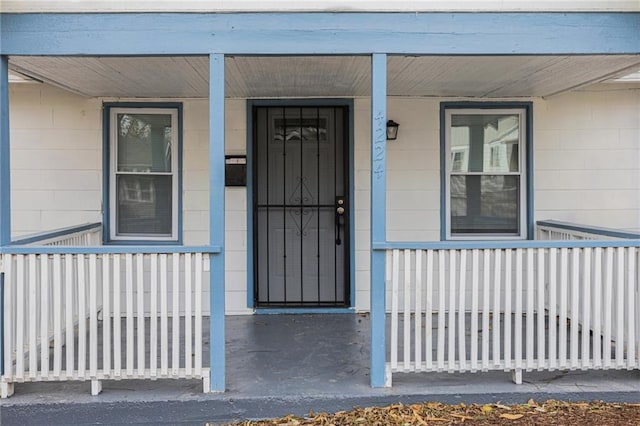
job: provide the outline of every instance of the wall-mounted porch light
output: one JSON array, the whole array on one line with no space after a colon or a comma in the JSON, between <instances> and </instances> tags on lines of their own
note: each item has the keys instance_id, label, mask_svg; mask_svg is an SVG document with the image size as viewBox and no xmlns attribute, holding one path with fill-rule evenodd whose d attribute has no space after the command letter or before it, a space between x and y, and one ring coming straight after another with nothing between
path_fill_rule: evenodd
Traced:
<instances>
[{"instance_id":1,"label":"wall-mounted porch light","mask_svg":"<svg viewBox=\"0 0 640 426\"><path fill-rule=\"evenodd\" d=\"M387 122L386 129L386 139L389 140L395 140L397 139L399 124L396 122L392 120L388 120Z\"/></svg>"}]
</instances>

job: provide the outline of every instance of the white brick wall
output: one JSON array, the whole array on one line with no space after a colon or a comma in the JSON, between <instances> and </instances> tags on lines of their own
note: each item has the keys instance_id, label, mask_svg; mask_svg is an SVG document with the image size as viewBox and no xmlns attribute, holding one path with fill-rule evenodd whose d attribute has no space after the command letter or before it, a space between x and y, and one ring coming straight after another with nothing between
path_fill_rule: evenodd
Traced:
<instances>
[{"instance_id":1,"label":"white brick wall","mask_svg":"<svg viewBox=\"0 0 640 426\"><path fill-rule=\"evenodd\" d=\"M640 229L640 87L601 85L548 99L534 99L534 155L535 219L557 219L599 226ZM101 219L102 161L101 99L86 99L43 84L11 85L12 190L13 232L18 235ZM387 238L398 241L420 240L429 241L438 240L440 227L439 106L443 98L389 98L387 115L401 124L398 141L388 143ZM184 104L183 164L184 240L186 244L205 244L208 239L208 100L184 99ZM369 306L369 277L370 103L368 98L354 99L355 241L356 309L367 310ZM247 313L247 252L246 189L229 187L226 191L226 247L227 313ZM244 154L246 150L246 100L231 99L226 102L226 151L230 154Z\"/></svg>"}]
</instances>

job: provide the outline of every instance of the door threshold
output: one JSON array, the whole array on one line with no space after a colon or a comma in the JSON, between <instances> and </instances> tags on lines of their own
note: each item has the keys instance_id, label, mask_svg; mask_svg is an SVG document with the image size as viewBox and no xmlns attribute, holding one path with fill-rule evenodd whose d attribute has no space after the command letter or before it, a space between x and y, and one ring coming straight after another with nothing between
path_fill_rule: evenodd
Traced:
<instances>
[{"instance_id":1,"label":"door threshold","mask_svg":"<svg viewBox=\"0 0 640 426\"><path fill-rule=\"evenodd\" d=\"M325 314L355 314L356 312L355 307L344 307L332 308L328 307L310 308L303 308L256 308L254 311L255 314Z\"/></svg>"}]
</instances>

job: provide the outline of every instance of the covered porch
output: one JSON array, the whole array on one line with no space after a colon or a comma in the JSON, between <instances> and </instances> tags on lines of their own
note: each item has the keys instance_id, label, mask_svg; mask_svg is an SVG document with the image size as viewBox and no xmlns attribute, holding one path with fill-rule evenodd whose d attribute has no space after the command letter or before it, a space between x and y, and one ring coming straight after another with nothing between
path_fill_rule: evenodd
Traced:
<instances>
[{"instance_id":1,"label":"covered porch","mask_svg":"<svg viewBox=\"0 0 640 426\"><path fill-rule=\"evenodd\" d=\"M307 14L295 25L318 27L306 43L259 47L242 16L228 17L247 32L238 39L233 32L215 53L205 41L211 31L230 31L226 21L200 21L190 48L172 42L159 49L145 30L133 35L139 44L104 39L105 44L77 47L67 39L71 22L59 16L41 36L60 41L40 48L11 28L38 17L3 17L9 24L1 65L2 111L0 155L3 177L0 184L3 273L3 397L12 394L14 383L33 381L91 381L93 394L99 393L103 380L202 379L206 391L232 391L231 375L252 380L224 363L231 359L228 334L225 344L225 305L253 312L252 189L225 190L225 155L247 155L248 183L252 180L248 99L272 99L354 99L346 217L352 221L348 258L351 322L360 320L355 311L370 311L367 375L352 357L334 383L349 379L349 371L372 387L391 386L391 373L402 373L483 371L509 370L520 383L525 370L637 369L640 339L638 285L638 212L633 200L610 209L566 205L562 197L578 188L592 165L599 170L614 171L622 161L628 173L618 179L610 172L599 193L633 194L634 169L627 154L637 152L638 141L624 120L597 129L600 135L611 134L616 153L592 161L580 156L580 139L592 129L585 123L610 106L596 93L595 109L577 89L629 73L640 65L636 33L621 34L616 45L577 43L589 29L603 24L581 15L576 26L552 21L542 29L522 22L534 34L554 34L554 43L537 45L526 31L514 38L514 25L503 16L464 16L463 28L470 24L483 33L490 18L493 31L503 31L505 39L487 50L467 34L460 52L460 39L439 16L388 15L397 26L383 29L390 37L374 53L361 34L348 33L354 25L367 35L377 16L335 17L348 44ZM98 135L89 135L99 164L91 177L106 180L111 166L103 139L102 105L129 107L139 101L190 104L184 120L194 120L184 132L185 152L183 203L177 202L176 216L184 215L188 224L172 241L128 242L111 238L113 227L105 207L111 203L105 185L79 190L71 185L52 201L59 220L68 210L60 200L73 200L77 191L89 196L89 207L76 209L100 222L28 237L11 226L23 218L11 210L12 190L28 192L29 171L12 168L24 178L11 180L8 71L54 86L62 105L84 99L74 118L98 113ZM482 102L529 121L518 132L519 150L518 188L509 187L510 206L518 205L517 231L507 238L451 238L450 161L444 129L449 124L446 109L482 109ZM624 230L538 220L568 219L586 217ZM425 26L440 25L453 35L443 43L427 43L432 35ZM585 99L588 105L576 122L553 115L555 110L571 111ZM386 142L387 118L401 122L399 143ZM416 31L401 48L393 47L397 29L405 24ZM537 164L531 116L544 122ZM60 140L68 155L86 141L82 137ZM273 39L293 37L286 17L278 17L283 25ZM553 145L569 132L572 145L564 152ZM306 371L313 354L292 352ZM596 137L587 140L600 155L608 146ZM27 211L32 200L18 197L17 209ZM256 355L250 361L258 368L270 359ZM190 16L161 17L183 20L188 29ZM264 382L273 387L277 376L266 376ZM49 152L38 140L33 151ZM562 158L572 164L565 176ZM638 107L632 95L626 107ZM533 199L545 200L537 211ZM262 319L252 317L254 331ZM305 385L316 386L305 373ZM119 27L117 18L104 23ZM596 337L587 339L586 326ZM56 110L50 123L56 127Z\"/></svg>"}]
</instances>

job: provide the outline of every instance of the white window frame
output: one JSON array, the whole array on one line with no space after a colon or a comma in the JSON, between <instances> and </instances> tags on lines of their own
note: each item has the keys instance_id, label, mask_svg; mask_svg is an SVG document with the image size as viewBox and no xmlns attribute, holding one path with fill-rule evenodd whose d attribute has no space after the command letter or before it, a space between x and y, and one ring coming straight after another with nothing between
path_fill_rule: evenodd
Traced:
<instances>
[{"instance_id":1,"label":"white window frame","mask_svg":"<svg viewBox=\"0 0 640 426\"><path fill-rule=\"evenodd\" d=\"M444 184L445 198L445 210L444 214L446 233L446 240L522 240L528 238L527 215L528 210L527 183L527 176L531 171L527 170L527 125L527 111L525 107L519 108L473 108L445 107L445 153L445 180ZM465 115L517 115L519 119L519 165L518 172L472 172L462 173L466 175L489 175L520 176L519 234L496 233L452 234L451 229L451 194L450 181L452 173L451 144L451 116L460 114Z\"/></svg>"},{"instance_id":2,"label":"white window frame","mask_svg":"<svg viewBox=\"0 0 640 426\"><path fill-rule=\"evenodd\" d=\"M109 175L109 236L111 241L158 241L177 242L179 238L178 228L179 224L179 160L179 131L178 108L169 107L161 108L111 107L109 111L110 126L109 131L109 162L110 166ZM142 233L121 235L117 234L117 195L116 175L146 175L150 176L167 175L172 176L172 231L170 235L146 234ZM117 172L118 146L117 142L118 130L117 114L149 114L170 115L172 132L171 143L171 172Z\"/></svg>"}]
</instances>

